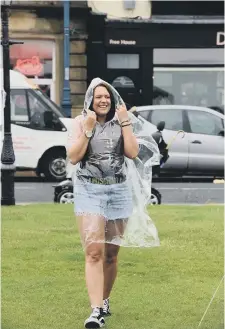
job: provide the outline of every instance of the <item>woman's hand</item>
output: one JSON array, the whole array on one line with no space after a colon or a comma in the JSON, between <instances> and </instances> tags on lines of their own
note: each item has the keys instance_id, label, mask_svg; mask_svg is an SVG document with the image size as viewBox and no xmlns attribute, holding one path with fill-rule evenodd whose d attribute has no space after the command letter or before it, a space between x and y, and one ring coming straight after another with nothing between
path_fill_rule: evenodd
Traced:
<instances>
[{"instance_id":1,"label":"woman's hand","mask_svg":"<svg viewBox=\"0 0 225 329\"><path fill-rule=\"evenodd\" d=\"M124 143L124 152L125 156L131 159L133 159L138 156L139 148L138 143L136 138L133 132L132 126L129 118L127 109L125 105L121 105L116 111L118 117L119 123L120 121ZM121 124L123 121L124 123L125 124ZM130 122L125 122L128 121Z\"/></svg>"},{"instance_id":2,"label":"woman's hand","mask_svg":"<svg viewBox=\"0 0 225 329\"><path fill-rule=\"evenodd\" d=\"M116 110L117 115L120 123L124 121L129 120L128 112L126 106L124 105L120 105L122 106L119 106Z\"/></svg>"},{"instance_id":3,"label":"woman's hand","mask_svg":"<svg viewBox=\"0 0 225 329\"><path fill-rule=\"evenodd\" d=\"M92 131L94 128L96 124L97 118L96 113L94 111L88 110L87 111L87 115L84 122L84 126L85 130L90 131Z\"/></svg>"}]
</instances>

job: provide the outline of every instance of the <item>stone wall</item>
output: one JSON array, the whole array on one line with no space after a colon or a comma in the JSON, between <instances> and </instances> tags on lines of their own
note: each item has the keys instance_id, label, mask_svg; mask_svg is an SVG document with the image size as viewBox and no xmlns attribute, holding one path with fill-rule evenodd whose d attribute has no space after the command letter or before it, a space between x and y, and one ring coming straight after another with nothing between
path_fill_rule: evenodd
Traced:
<instances>
[{"instance_id":1,"label":"stone wall","mask_svg":"<svg viewBox=\"0 0 225 329\"><path fill-rule=\"evenodd\" d=\"M71 100L73 104L74 111L73 112L73 116L79 114L83 107L84 100L84 96L87 88L87 69L86 46L86 40L71 40L70 45L70 80L71 96Z\"/></svg>"}]
</instances>

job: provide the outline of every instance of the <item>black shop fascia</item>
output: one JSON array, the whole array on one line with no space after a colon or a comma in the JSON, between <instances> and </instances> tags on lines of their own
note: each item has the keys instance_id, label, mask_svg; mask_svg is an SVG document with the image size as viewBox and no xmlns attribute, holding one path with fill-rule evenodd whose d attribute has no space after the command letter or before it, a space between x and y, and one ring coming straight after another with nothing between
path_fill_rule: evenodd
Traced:
<instances>
[{"instance_id":1,"label":"black shop fascia","mask_svg":"<svg viewBox=\"0 0 225 329\"><path fill-rule=\"evenodd\" d=\"M223 17L198 17L154 18L147 20L140 19L114 20L108 19L103 15L91 14L88 26L87 59L87 68L88 84L95 77L100 77L112 84L120 93L128 105L174 104L182 104L223 107L224 102L224 83L223 79L224 73L224 28Z\"/></svg>"}]
</instances>

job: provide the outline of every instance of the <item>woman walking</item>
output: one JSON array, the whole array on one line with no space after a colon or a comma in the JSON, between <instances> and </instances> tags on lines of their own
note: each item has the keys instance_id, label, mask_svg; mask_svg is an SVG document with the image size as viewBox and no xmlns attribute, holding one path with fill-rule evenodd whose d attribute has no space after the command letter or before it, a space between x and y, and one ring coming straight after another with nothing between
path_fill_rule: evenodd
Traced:
<instances>
[{"instance_id":1,"label":"woman walking","mask_svg":"<svg viewBox=\"0 0 225 329\"><path fill-rule=\"evenodd\" d=\"M85 274L88 293L92 310L90 316L86 319L84 324L85 328L99 328L105 325L104 316L111 315L109 304L109 298L117 273L117 258L120 246L134 246L147 247L160 245L156 228L145 210L145 206L151 194L151 166L159 161L159 154L157 146L152 138L135 116L129 114L124 103L119 95L111 85L97 77L91 83L86 93L83 114L74 119L74 123L71 131L67 152L70 163L74 165L73 171L75 211L82 243L85 251ZM146 164L137 159L141 147L151 152Z\"/></svg>"}]
</instances>

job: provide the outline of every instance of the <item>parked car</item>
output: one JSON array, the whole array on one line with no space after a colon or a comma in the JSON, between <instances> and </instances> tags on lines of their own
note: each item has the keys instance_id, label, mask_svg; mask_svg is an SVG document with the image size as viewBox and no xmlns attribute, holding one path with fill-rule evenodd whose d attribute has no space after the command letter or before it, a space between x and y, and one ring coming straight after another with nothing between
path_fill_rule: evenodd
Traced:
<instances>
[{"instance_id":1,"label":"parked car","mask_svg":"<svg viewBox=\"0 0 225 329\"><path fill-rule=\"evenodd\" d=\"M210 106L209 108L220 113L224 114L224 105L223 107L221 106L222 107L216 106Z\"/></svg>"},{"instance_id":2,"label":"parked car","mask_svg":"<svg viewBox=\"0 0 225 329\"><path fill-rule=\"evenodd\" d=\"M55 185L53 185L54 189L54 202L56 203L69 204L74 203L73 184L71 179L67 179ZM161 196L160 192L156 189L152 187L151 193L151 197L150 204L152 205L156 205L161 204Z\"/></svg>"},{"instance_id":3,"label":"parked car","mask_svg":"<svg viewBox=\"0 0 225 329\"><path fill-rule=\"evenodd\" d=\"M176 135L177 131L182 130L186 133L178 135L176 139L171 146L170 151L170 157L161 170L159 175L164 175L173 174L177 176L188 175L219 176L224 177L224 115L214 110L208 108L202 107L178 105L155 105L151 106L140 106L136 108L137 115L140 116L149 122L149 128L152 133L156 130L157 124L161 121L165 121L165 128L163 132L163 136L166 143L169 143L172 137Z\"/></svg>"}]
</instances>

